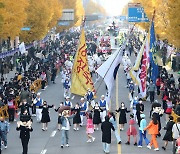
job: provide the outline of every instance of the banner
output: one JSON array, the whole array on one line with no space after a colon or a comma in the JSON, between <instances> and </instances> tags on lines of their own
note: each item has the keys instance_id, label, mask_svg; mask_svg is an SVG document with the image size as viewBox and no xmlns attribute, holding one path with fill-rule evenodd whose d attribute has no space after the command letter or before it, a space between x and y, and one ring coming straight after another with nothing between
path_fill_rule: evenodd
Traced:
<instances>
[{"instance_id":1,"label":"banner","mask_svg":"<svg viewBox=\"0 0 180 154\"><path fill-rule=\"evenodd\" d=\"M154 84L156 83L156 80L159 74L159 70L157 62L157 58L156 53L157 55L156 51L157 53L156 48L156 40L154 26L154 22L152 21L150 29L150 54L149 52L150 60L150 66L151 70L150 77Z\"/></svg>"},{"instance_id":2,"label":"banner","mask_svg":"<svg viewBox=\"0 0 180 154\"><path fill-rule=\"evenodd\" d=\"M139 87L140 93L143 99L144 98L146 97L147 87L147 73L149 65L149 43L147 38L146 43L144 47L143 53L141 61L141 63L138 73L138 78L137 78L139 85L138 83Z\"/></svg>"},{"instance_id":3,"label":"banner","mask_svg":"<svg viewBox=\"0 0 180 154\"><path fill-rule=\"evenodd\" d=\"M147 92L146 85L147 75L147 71L149 67L149 44L148 37L147 37L143 44L139 53L138 54L135 64L130 71L130 75L133 81L138 85L142 98L146 97L146 90Z\"/></svg>"},{"instance_id":4,"label":"banner","mask_svg":"<svg viewBox=\"0 0 180 154\"><path fill-rule=\"evenodd\" d=\"M124 46L120 49L122 50L117 50L98 68L96 72L103 78L106 85L107 85L108 91L108 97L110 97L112 90L114 87L114 85L116 77L121 61L122 61L123 49L125 49L125 45L122 45Z\"/></svg>"},{"instance_id":5,"label":"banner","mask_svg":"<svg viewBox=\"0 0 180 154\"><path fill-rule=\"evenodd\" d=\"M87 93L88 87L91 91L95 92L94 84L93 83L90 73L88 64L87 55L87 48L85 40L85 35L84 28L82 28L82 32L81 33L79 46L75 57L72 73L72 79L71 84L72 82L71 89L71 93L83 96Z\"/></svg>"}]
</instances>

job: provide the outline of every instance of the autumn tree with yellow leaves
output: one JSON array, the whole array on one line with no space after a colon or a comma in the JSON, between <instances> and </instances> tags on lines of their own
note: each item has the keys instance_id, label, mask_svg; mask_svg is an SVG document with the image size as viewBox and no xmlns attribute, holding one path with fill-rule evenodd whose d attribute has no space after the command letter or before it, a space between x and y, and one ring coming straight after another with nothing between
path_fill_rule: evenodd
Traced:
<instances>
[{"instance_id":1,"label":"autumn tree with yellow leaves","mask_svg":"<svg viewBox=\"0 0 180 154\"><path fill-rule=\"evenodd\" d=\"M180 5L180 1L174 0L132 0L132 2L137 2L141 3L144 8L146 14L151 21L152 18L154 13L154 18L155 29L156 33L160 39L165 40L163 39L167 39L169 43L173 45L178 48L180 48L180 16L178 15L179 13ZM148 25L147 27L148 24L141 23L140 25L147 29ZM155 15L154 12L154 10L155 11Z\"/></svg>"},{"instance_id":2,"label":"autumn tree with yellow leaves","mask_svg":"<svg viewBox=\"0 0 180 154\"><path fill-rule=\"evenodd\" d=\"M27 9L28 5L28 0L2 0L0 1L3 5L3 6L0 10L0 15L1 15L3 20L2 23L2 29L0 31L0 38L7 39L9 37L10 39L14 39L17 35L18 36L27 18L25 11Z\"/></svg>"},{"instance_id":3,"label":"autumn tree with yellow leaves","mask_svg":"<svg viewBox=\"0 0 180 154\"><path fill-rule=\"evenodd\" d=\"M31 42L34 40L39 40L43 38L48 32L51 28L56 26L57 22L61 15L62 11L62 4L57 0L38 0L38 2L35 0L29 0L29 6L27 10L26 11L28 17L27 18L25 25L25 27L29 27L32 29L29 31L21 31L20 36L21 41L30 42Z\"/></svg>"}]
</instances>

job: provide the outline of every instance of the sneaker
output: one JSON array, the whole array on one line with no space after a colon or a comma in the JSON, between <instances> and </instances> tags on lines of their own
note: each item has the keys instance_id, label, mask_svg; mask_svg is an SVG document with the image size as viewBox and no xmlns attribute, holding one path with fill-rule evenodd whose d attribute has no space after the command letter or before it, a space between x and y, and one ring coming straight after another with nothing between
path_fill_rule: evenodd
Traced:
<instances>
[{"instance_id":1,"label":"sneaker","mask_svg":"<svg viewBox=\"0 0 180 154\"><path fill-rule=\"evenodd\" d=\"M90 143L91 142L90 138L88 141L87 139L87 143Z\"/></svg>"},{"instance_id":2,"label":"sneaker","mask_svg":"<svg viewBox=\"0 0 180 154\"><path fill-rule=\"evenodd\" d=\"M151 149L151 146L149 145L146 147L149 149Z\"/></svg>"},{"instance_id":3,"label":"sneaker","mask_svg":"<svg viewBox=\"0 0 180 154\"><path fill-rule=\"evenodd\" d=\"M165 150L167 149L163 146L162 149Z\"/></svg>"},{"instance_id":4,"label":"sneaker","mask_svg":"<svg viewBox=\"0 0 180 154\"><path fill-rule=\"evenodd\" d=\"M76 128L77 131L79 131L79 128Z\"/></svg>"},{"instance_id":5,"label":"sneaker","mask_svg":"<svg viewBox=\"0 0 180 154\"><path fill-rule=\"evenodd\" d=\"M46 129L42 128L43 131L46 131L44 130Z\"/></svg>"},{"instance_id":6,"label":"sneaker","mask_svg":"<svg viewBox=\"0 0 180 154\"><path fill-rule=\"evenodd\" d=\"M69 144L66 144L66 147L69 147Z\"/></svg>"},{"instance_id":7,"label":"sneaker","mask_svg":"<svg viewBox=\"0 0 180 154\"><path fill-rule=\"evenodd\" d=\"M118 144L121 144L123 142L119 141Z\"/></svg>"},{"instance_id":8,"label":"sneaker","mask_svg":"<svg viewBox=\"0 0 180 154\"><path fill-rule=\"evenodd\" d=\"M96 128L97 132L99 129L100 128Z\"/></svg>"},{"instance_id":9,"label":"sneaker","mask_svg":"<svg viewBox=\"0 0 180 154\"><path fill-rule=\"evenodd\" d=\"M94 142L95 141L95 137L92 137L92 141Z\"/></svg>"},{"instance_id":10,"label":"sneaker","mask_svg":"<svg viewBox=\"0 0 180 154\"><path fill-rule=\"evenodd\" d=\"M159 151L159 148L155 148L154 151Z\"/></svg>"},{"instance_id":11,"label":"sneaker","mask_svg":"<svg viewBox=\"0 0 180 154\"><path fill-rule=\"evenodd\" d=\"M140 145L138 145L138 148L142 148L142 146Z\"/></svg>"},{"instance_id":12,"label":"sneaker","mask_svg":"<svg viewBox=\"0 0 180 154\"><path fill-rule=\"evenodd\" d=\"M62 148L65 146L61 145L61 149Z\"/></svg>"},{"instance_id":13,"label":"sneaker","mask_svg":"<svg viewBox=\"0 0 180 154\"><path fill-rule=\"evenodd\" d=\"M7 146L4 146L5 149L7 149Z\"/></svg>"},{"instance_id":14,"label":"sneaker","mask_svg":"<svg viewBox=\"0 0 180 154\"><path fill-rule=\"evenodd\" d=\"M137 143L134 143L134 146L137 146Z\"/></svg>"},{"instance_id":15,"label":"sneaker","mask_svg":"<svg viewBox=\"0 0 180 154\"><path fill-rule=\"evenodd\" d=\"M129 145L130 145L130 142L128 141L124 144Z\"/></svg>"},{"instance_id":16,"label":"sneaker","mask_svg":"<svg viewBox=\"0 0 180 154\"><path fill-rule=\"evenodd\" d=\"M74 128L72 129L75 131L78 129Z\"/></svg>"}]
</instances>

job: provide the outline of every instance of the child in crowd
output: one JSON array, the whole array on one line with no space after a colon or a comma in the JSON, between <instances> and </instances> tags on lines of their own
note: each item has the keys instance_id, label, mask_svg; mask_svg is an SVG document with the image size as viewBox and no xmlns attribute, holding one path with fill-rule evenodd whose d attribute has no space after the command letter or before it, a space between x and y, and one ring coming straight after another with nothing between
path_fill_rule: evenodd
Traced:
<instances>
[{"instance_id":1,"label":"child in crowd","mask_svg":"<svg viewBox=\"0 0 180 154\"><path fill-rule=\"evenodd\" d=\"M144 129L147 125L146 126L147 123L145 119L145 115L143 114L140 115L141 118L139 130L140 140L139 138L138 147L141 148L142 148L143 137L147 145L150 143L146 136L146 131L144 131Z\"/></svg>"},{"instance_id":2,"label":"child in crowd","mask_svg":"<svg viewBox=\"0 0 180 154\"><path fill-rule=\"evenodd\" d=\"M96 138L91 135L94 133L94 127L92 118L92 114L90 113L89 113L87 121L86 131L88 138L87 143L88 141L88 143L93 141L93 143L95 139Z\"/></svg>"},{"instance_id":3,"label":"child in crowd","mask_svg":"<svg viewBox=\"0 0 180 154\"><path fill-rule=\"evenodd\" d=\"M130 116L129 127L127 133L128 137L128 141L124 144L130 145L130 136L132 135L134 138L134 146L137 146L137 131L134 125L136 124L135 119L134 121L134 116L132 113Z\"/></svg>"}]
</instances>

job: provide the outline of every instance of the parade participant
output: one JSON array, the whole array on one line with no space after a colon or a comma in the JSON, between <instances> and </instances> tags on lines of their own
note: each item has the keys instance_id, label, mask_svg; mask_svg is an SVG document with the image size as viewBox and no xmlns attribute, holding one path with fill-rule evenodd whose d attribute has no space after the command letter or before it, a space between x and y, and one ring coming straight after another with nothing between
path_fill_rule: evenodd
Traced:
<instances>
[{"instance_id":1,"label":"parade participant","mask_svg":"<svg viewBox=\"0 0 180 154\"><path fill-rule=\"evenodd\" d=\"M173 139L173 153L175 153L175 145L178 138L179 140L180 136L180 117L177 118L177 123L174 124L172 129Z\"/></svg>"},{"instance_id":2,"label":"parade participant","mask_svg":"<svg viewBox=\"0 0 180 154\"><path fill-rule=\"evenodd\" d=\"M103 111L100 107L98 103L99 102L96 102L94 108L92 110L93 114L94 112L93 116L93 120L94 128L95 130L99 130L99 124L101 123L100 112L104 112Z\"/></svg>"},{"instance_id":3,"label":"parade participant","mask_svg":"<svg viewBox=\"0 0 180 154\"><path fill-rule=\"evenodd\" d=\"M143 137L146 143L146 145L150 145L148 144L150 143L146 136L146 131L144 131L144 127L145 129L147 127L147 123L145 119L145 114L141 114L141 116L140 114L141 118L139 130L140 140L139 138L138 147L141 148L142 148L143 139Z\"/></svg>"},{"instance_id":4,"label":"parade participant","mask_svg":"<svg viewBox=\"0 0 180 154\"><path fill-rule=\"evenodd\" d=\"M116 112L120 112L119 117L119 118L120 131L122 131L124 130L124 124L127 123L126 113L130 112L130 110L129 112L125 106L124 102L121 102L120 108L117 110L116 111Z\"/></svg>"},{"instance_id":5,"label":"parade participant","mask_svg":"<svg viewBox=\"0 0 180 154\"><path fill-rule=\"evenodd\" d=\"M27 109L29 116L30 114L29 108L32 106L29 104L28 104L26 99L23 99L19 106L20 110L21 110L21 114L23 114L25 109L26 111Z\"/></svg>"},{"instance_id":6,"label":"parade participant","mask_svg":"<svg viewBox=\"0 0 180 154\"><path fill-rule=\"evenodd\" d=\"M140 125L141 117L140 116L144 111L144 105L141 98L140 97L139 102L140 103L136 104L136 114L138 122L139 127Z\"/></svg>"},{"instance_id":7,"label":"parade participant","mask_svg":"<svg viewBox=\"0 0 180 154\"><path fill-rule=\"evenodd\" d=\"M169 118L170 114L171 116L173 106L172 102L170 98L169 97L166 101L166 108L165 112L166 116L166 122L168 122Z\"/></svg>"},{"instance_id":8,"label":"parade participant","mask_svg":"<svg viewBox=\"0 0 180 154\"><path fill-rule=\"evenodd\" d=\"M70 124L69 120L73 118L75 115L73 115L69 116L69 110L64 110L62 113L61 119L62 123L61 133L62 131L61 138L61 148L63 148L66 141L66 147L69 147L69 136Z\"/></svg>"},{"instance_id":9,"label":"parade participant","mask_svg":"<svg viewBox=\"0 0 180 154\"><path fill-rule=\"evenodd\" d=\"M23 149L23 153L21 154L28 154L28 145L30 137L30 132L31 132L33 131L32 126L32 121L30 120L28 121L19 121L17 122L17 126L16 130L19 131L20 131L20 137Z\"/></svg>"},{"instance_id":10,"label":"parade participant","mask_svg":"<svg viewBox=\"0 0 180 154\"><path fill-rule=\"evenodd\" d=\"M42 130L45 131L46 130L47 132L48 122L50 122L49 109L49 108L53 108L54 105L47 105L47 103L48 102L44 101L42 106L39 106L39 109L42 109L42 116L41 120L42 126Z\"/></svg>"},{"instance_id":11,"label":"parade participant","mask_svg":"<svg viewBox=\"0 0 180 154\"><path fill-rule=\"evenodd\" d=\"M149 86L148 85L148 89L150 96L150 102L153 103L154 102L155 90L155 85L151 79Z\"/></svg>"},{"instance_id":12,"label":"parade participant","mask_svg":"<svg viewBox=\"0 0 180 154\"><path fill-rule=\"evenodd\" d=\"M70 97L68 96L67 95L66 100L64 103L64 106L69 106L71 109L73 107L72 103L70 101Z\"/></svg>"},{"instance_id":13,"label":"parade participant","mask_svg":"<svg viewBox=\"0 0 180 154\"><path fill-rule=\"evenodd\" d=\"M41 122L42 114L42 109L38 107L42 106L43 102L43 99L40 98L40 93L37 93L37 96L34 100L33 104L37 105L36 106L36 112L37 122Z\"/></svg>"},{"instance_id":14,"label":"parade participant","mask_svg":"<svg viewBox=\"0 0 180 154\"><path fill-rule=\"evenodd\" d=\"M36 116L36 106L33 102L34 100L37 96L34 90L31 91L32 107L32 116Z\"/></svg>"},{"instance_id":15,"label":"parade participant","mask_svg":"<svg viewBox=\"0 0 180 154\"><path fill-rule=\"evenodd\" d=\"M156 83L157 95L160 95L160 91L161 83L162 82L160 76L158 76L156 80Z\"/></svg>"},{"instance_id":16,"label":"parade participant","mask_svg":"<svg viewBox=\"0 0 180 154\"><path fill-rule=\"evenodd\" d=\"M155 115L154 113L152 116L152 119L146 128L144 128L144 131L148 130L148 132L151 136L151 140L148 146L146 147L150 149L151 149L151 146L154 145L155 151L159 151L159 149L156 137L157 136L159 132L158 128L159 122L156 116Z\"/></svg>"},{"instance_id":17,"label":"parade participant","mask_svg":"<svg viewBox=\"0 0 180 154\"><path fill-rule=\"evenodd\" d=\"M167 122L166 127L163 128L167 131L166 132L163 138L163 139L165 142L164 141L164 146L162 147L163 151L164 149L165 151L168 144L168 141L172 142L173 140L172 128L174 124L173 119L174 119L171 115L169 118L169 121Z\"/></svg>"},{"instance_id":18,"label":"parade participant","mask_svg":"<svg viewBox=\"0 0 180 154\"><path fill-rule=\"evenodd\" d=\"M103 150L106 154L110 152L111 137L111 128L114 132L115 130L111 122L109 122L109 117L107 116L105 116L105 120L102 124L101 127L102 135L103 149Z\"/></svg>"},{"instance_id":19,"label":"parade participant","mask_svg":"<svg viewBox=\"0 0 180 154\"><path fill-rule=\"evenodd\" d=\"M81 122L80 112L80 108L79 103L75 103L77 104L75 106L72 110L73 113L74 111L75 115L73 119L74 128L72 128L76 131L80 130L79 129L79 126Z\"/></svg>"},{"instance_id":20,"label":"parade participant","mask_svg":"<svg viewBox=\"0 0 180 154\"><path fill-rule=\"evenodd\" d=\"M129 98L131 102L134 95L134 84L132 80L129 84Z\"/></svg>"},{"instance_id":21,"label":"parade participant","mask_svg":"<svg viewBox=\"0 0 180 154\"><path fill-rule=\"evenodd\" d=\"M86 133L88 137L88 138L87 142L89 143L90 142L94 142L95 139L96 138L91 135L94 133L94 127L92 118L92 114L90 112L88 115L86 129Z\"/></svg>"},{"instance_id":22,"label":"parade participant","mask_svg":"<svg viewBox=\"0 0 180 154\"><path fill-rule=\"evenodd\" d=\"M66 78L63 84L64 90L64 98L69 97L70 97L70 86L71 84L69 79L67 78Z\"/></svg>"},{"instance_id":23,"label":"parade participant","mask_svg":"<svg viewBox=\"0 0 180 154\"><path fill-rule=\"evenodd\" d=\"M158 136L160 137L161 136L160 132L161 128L161 120L160 119L163 114L164 111L162 110L161 105L160 103L153 103L152 106L153 111L152 112L152 118L155 114L157 121L158 119L158 129L159 131Z\"/></svg>"},{"instance_id":24,"label":"parade participant","mask_svg":"<svg viewBox=\"0 0 180 154\"><path fill-rule=\"evenodd\" d=\"M0 128L1 136L0 149L1 147L1 143L3 143L5 149L7 149L7 135L9 132L9 123L6 121L5 120L3 117L0 117Z\"/></svg>"},{"instance_id":25,"label":"parade participant","mask_svg":"<svg viewBox=\"0 0 180 154\"><path fill-rule=\"evenodd\" d=\"M100 108L104 111L100 113L102 123L105 119L105 115L106 116L108 111L109 111L108 103L106 102L105 97L106 96L102 95L100 101L99 102Z\"/></svg>"},{"instance_id":26,"label":"parade participant","mask_svg":"<svg viewBox=\"0 0 180 154\"><path fill-rule=\"evenodd\" d=\"M138 97L137 96L135 97L134 98L131 102L130 107L131 111L134 115L134 119L137 120L136 117L136 113L137 109L136 111L136 106L138 103Z\"/></svg>"},{"instance_id":27,"label":"parade participant","mask_svg":"<svg viewBox=\"0 0 180 154\"><path fill-rule=\"evenodd\" d=\"M121 144L121 140L119 132L118 134L118 129L116 120L115 116L113 112L110 112L109 115L109 119L110 117L109 122L111 122L115 130L114 133L118 144Z\"/></svg>"},{"instance_id":28,"label":"parade participant","mask_svg":"<svg viewBox=\"0 0 180 154\"><path fill-rule=\"evenodd\" d=\"M94 92L92 92L88 87L88 90L86 94L87 95L85 95L89 105L91 105L93 108L95 104L94 101Z\"/></svg>"},{"instance_id":29,"label":"parade participant","mask_svg":"<svg viewBox=\"0 0 180 154\"><path fill-rule=\"evenodd\" d=\"M137 146L137 131L134 125L137 123L135 122L133 114L130 115L129 127L127 132L128 140L125 144L130 145L130 136L132 135L134 138L134 146Z\"/></svg>"},{"instance_id":30,"label":"parade participant","mask_svg":"<svg viewBox=\"0 0 180 154\"><path fill-rule=\"evenodd\" d=\"M58 126L57 128L60 132L62 122L61 119L62 113L60 112L60 108L65 105L64 104L63 102L60 102L60 106L56 109L55 105L54 108L55 112L58 112Z\"/></svg>"},{"instance_id":31,"label":"parade participant","mask_svg":"<svg viewBox=\"0 0 180 154\"><path fill-rule=\"evenodd\" d=\"M88 111L88 106L87 101L86 103L84 98L80 98L82 99L79 101L81 101L80 108L80 112L81 122L80 126L83 126L85 123L85 118L86 114Z\"/></svg>"}]
</instances>

